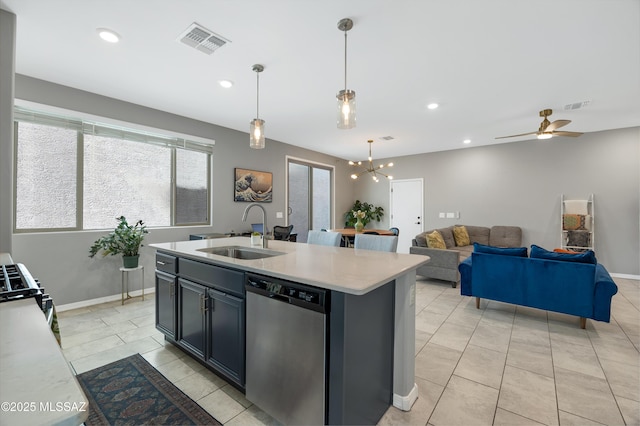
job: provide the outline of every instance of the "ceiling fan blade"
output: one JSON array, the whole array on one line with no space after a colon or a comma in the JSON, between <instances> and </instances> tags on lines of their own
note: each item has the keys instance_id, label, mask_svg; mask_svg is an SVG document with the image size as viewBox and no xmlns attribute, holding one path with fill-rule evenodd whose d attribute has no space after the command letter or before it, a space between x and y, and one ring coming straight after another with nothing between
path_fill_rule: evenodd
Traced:
<instances>
[{"instance_id":1,"label":"ceiling fan blade","mask_svg":"<svg viewBox=\"0 0 640 426\"><path fill-rule=\"evenodd\" d=\"M554 136L560 136L577 137L582 135L584 133L579 132L561 131L555 131L553 132L552 132Z\"/></svg>"},{"instance_id":2,"label":"ceiling fan blade","mask_svg":"<svg viewBox=\"0 0 640 426\"><path fill-rule=\"evenodd\" d=\"M537 132L531 132L527 133L521 134L506 136L498 137L494 138L496 139L508 138L517 137L529 135L533 135L539 133Z\"/></svg>"},{"instance_id":3,"label":"ceiling fan blade","mask_svg":"<svg viewBox=\"0 0 640 426\"><path fill-rule=\"evenodd\" d=\"M571 123L571 120L556 120L548 125L545 129L546 132L554 131L554 130L567 125L567 124Z\"/></svg>"}]
</instances>

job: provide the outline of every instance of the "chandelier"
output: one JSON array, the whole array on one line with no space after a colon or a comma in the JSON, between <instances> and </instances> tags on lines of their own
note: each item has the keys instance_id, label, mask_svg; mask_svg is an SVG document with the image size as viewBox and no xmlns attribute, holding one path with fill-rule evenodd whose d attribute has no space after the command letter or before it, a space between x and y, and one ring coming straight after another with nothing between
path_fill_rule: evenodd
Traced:
<instances>
[{"instance_id":1,"label":"chandelier","mask_svg":"<svg viewBox=\"0 0 640 426\"><path fill-rule=\"evenodd\" d=\"M390 162L385 166L384 163L374 167L373 162L371 151L371 146L374 140L368 140L369 148L368 165L367 163L366 168L359 172L351 175L351 178L355 180L360 176L365 173L370 173L374 181L377 182L379 181L379 176L383 176L390 180L394 177L383 173L379 171L385 167L392 167L394 163ZM362 166L363 162L361 161L357 162L349 161L349 164L353 166Z\"/></svg>"},{"instance_id":2,"label":"chandelier","mask_svg":"<svg viewBox=\"0 0 640 426\"><path fill-rule=\"evenodd\" d=\"M337 26L340 31L344 31L345 42L344 73L345 86L344 90L340 90L336 96L337 100L337 127L340 129L348 129L356 127L356 116L355 91L347 89L347 33L353 26L353 21L347 17L338 22Z\"/></svg>"},{"instance_id":3,"label":"chandelier","mask_svg":"<svg viewBox=\"0 0 640 426\"><path fill-rule=\"evenodd\" d=\"M255 64L251 67L253 71L256 72L257 84L256 118L250 122L250 147L254 149L263 149L265 146L265 137L264 133L265 121L260 119L259 118L259 74L264 70L264 66L259 64Z\"/></svg>"}]
</instances>

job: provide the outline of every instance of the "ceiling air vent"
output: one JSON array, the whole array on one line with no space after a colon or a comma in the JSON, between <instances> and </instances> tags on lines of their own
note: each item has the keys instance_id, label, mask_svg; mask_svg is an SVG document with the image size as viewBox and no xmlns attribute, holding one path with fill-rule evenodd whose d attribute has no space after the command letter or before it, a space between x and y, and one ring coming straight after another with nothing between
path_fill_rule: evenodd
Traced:
<instances>
[{"instance_id":1,"label":"ceiling air vent","mask_svg":"<svg viewBox=\"0 0 640 426\"><path fill-rule=\"evenodd\" d=\"M586 107L590 104L591 100L587 100L585 101L574 103L564 105L564 110L574 110Z\"/></svg>"},{"instance_id":2,"label":"ceiling air vent","mask_svg":"<svg viewBox=\"0 0 640 426\"><path fill-rule=\"evenodd\" d=\"M179 36L178 40L183 43L209 55L219 48L230 42L230 41L194 22Z\"/></svg>"},{"instance_id":3,"label":"ceiling air vent","mask_svg":"<svg viewBox=\"0 0 640 426\"><path fill-rule=\"evenodd\" d=\"M384 137L380 137L379 139L387 141L392 140L395 138L392 136L382 136Z\"/></svg>"}]
</instances>

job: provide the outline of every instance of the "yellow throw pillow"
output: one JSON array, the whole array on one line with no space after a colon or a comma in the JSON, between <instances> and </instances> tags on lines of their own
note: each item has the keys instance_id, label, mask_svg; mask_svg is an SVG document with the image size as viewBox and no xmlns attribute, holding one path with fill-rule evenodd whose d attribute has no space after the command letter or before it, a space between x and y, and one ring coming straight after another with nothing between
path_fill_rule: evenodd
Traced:
<instances>
[{"instance_id":1,"label":"yellow throw pillow","mask_svg":"<svg viewBox=\"0 0 640 426\"><path fill-rule=\"evenodd\" d=\"M465 226L453 226L453 232L456 246L467 246L471 245L470 238L467 230Z\"/></svg>"},{"instance_id":2,"label":"yellow throw pillow","mask_svg":"<svg viewBox=\"0 0 640 426\"><path fill-rule=\"evenodd\" d=\"M443 238L439 231L435 230L433 232L426 235L427 239L427 245L429 248L442 249L446 249L446 246Z\"/></svg>"}]
</instances>

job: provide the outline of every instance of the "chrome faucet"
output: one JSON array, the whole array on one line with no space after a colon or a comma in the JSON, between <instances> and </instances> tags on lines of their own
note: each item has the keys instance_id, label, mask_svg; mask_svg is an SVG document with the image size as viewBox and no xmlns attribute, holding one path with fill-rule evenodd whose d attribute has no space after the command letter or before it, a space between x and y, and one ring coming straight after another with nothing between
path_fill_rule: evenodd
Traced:
<instances>
[{"instance_id":1,"label":"chrome faucet","mask_svg":"<svg viewBox=\"0 0 640 426\"><path fill-rule=\"evenodd\" d=\"M266 233L267 233L267 221L266 216L267 218L266 212L263 206L257 203L250 203L245 209L242 218L242 222L246 222L249 210L254 206L259 207L262 211L262 227L263 231L262 240L262 248L268 248Z\"/></svg>"}]
</instances>

